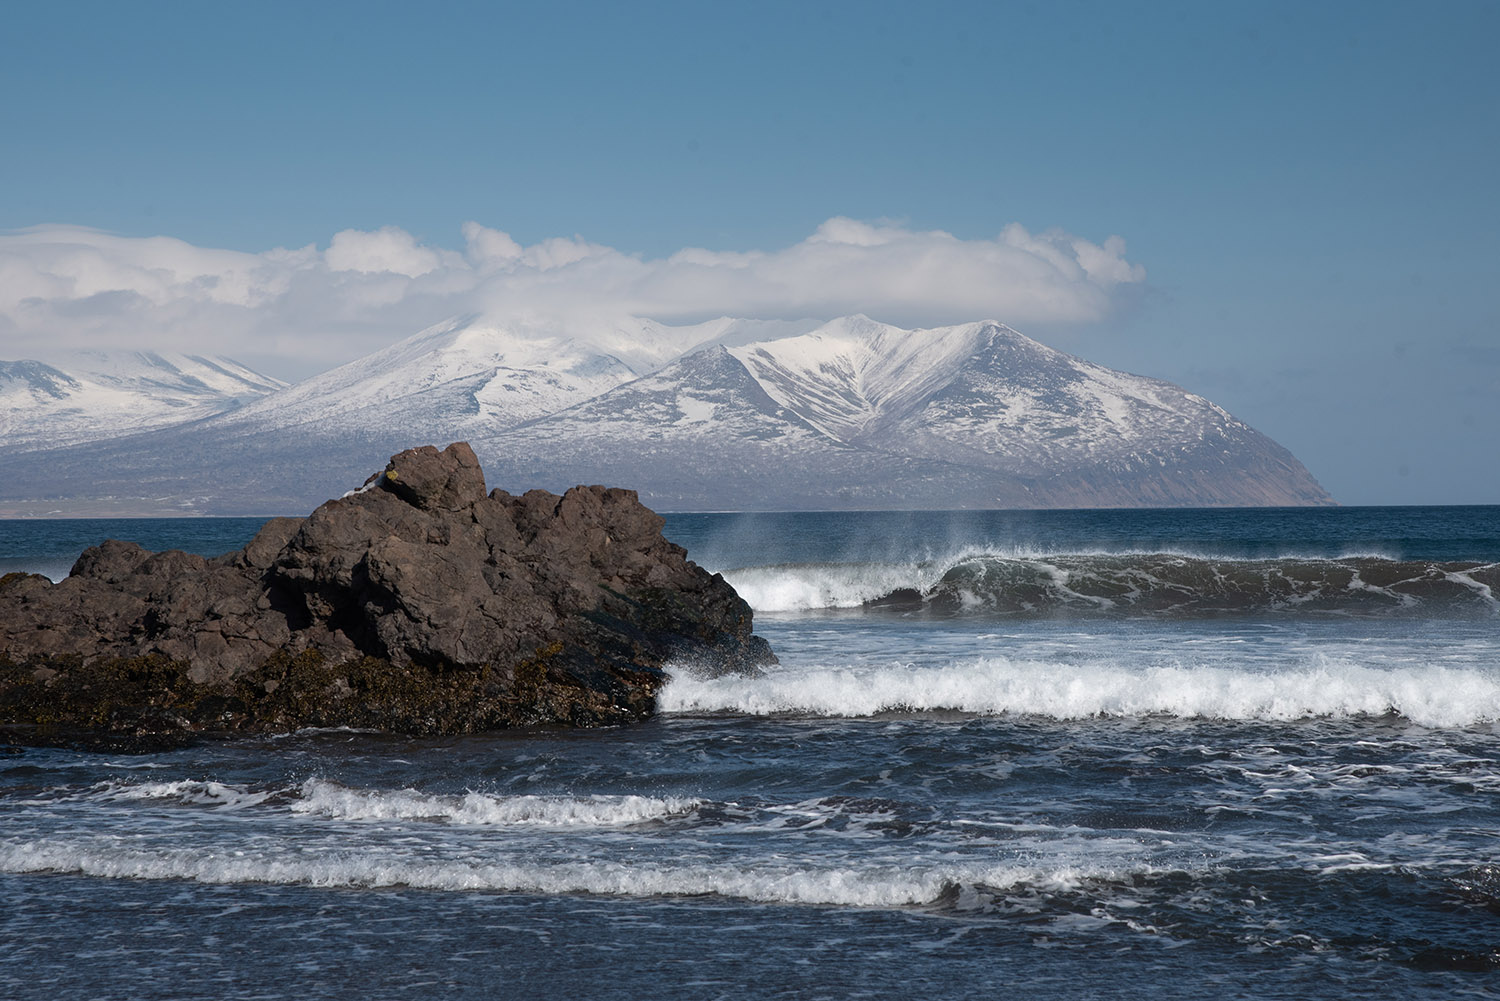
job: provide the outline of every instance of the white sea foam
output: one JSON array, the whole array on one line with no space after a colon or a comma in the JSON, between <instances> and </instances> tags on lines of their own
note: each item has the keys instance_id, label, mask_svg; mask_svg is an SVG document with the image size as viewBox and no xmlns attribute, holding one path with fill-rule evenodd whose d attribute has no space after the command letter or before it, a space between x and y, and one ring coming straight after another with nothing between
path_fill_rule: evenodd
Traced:
<instances>
[{"instance_id":1,"label":"white sea foam","mask_svg":"<svg viewBox=\"0 0 1500 1001\"><path fill-rule=\"evenodd\" d=\"M30 841L12 837L0 841L0 872L62 872L109 878L182 879L214 884L257 883L370 888L402 886L449 891L501 891L546 894L591 894L631 897L715 895L751 901L867 907L900 907L972 899L976 888L992 891L1027 885L1063 890L1090 879L1118 879L1116 870L1087 871L1073 867L1000 864L951 864L803 866L793 863L693 864L678 865L599 860L556 863L433 860L378 851L323 853L123 847L116 840L68 839Z\"/></svg>"},{"instance_id":2,"label":"white sea foam","mask_svg":"<svg viewBox=\"0 0 1500 1001\"><path fill-rule=\"evenodd\" d=\"M350 788L328 780L312 779L304 783L291 807L292 812L340 820L370 821L383 820L433 820L462 825L487 826L526 826L567 828L628 826L685 815L700 806L700 800L685 798L659 798L636 795L598 795L574 797L518 795L502 796L472 791L459 795L434 795L411 789L387 790Z\"/></svg>"},{"instance_id":3,"label":"white sea foam","mask_svg":"<svg viewBox=\"0 0 1500 1001\"><path fill-rule=\"evenodd\" d=\"M945 552L931 552L920 558L893 561L800 563L745 567L723 570L722 575L757 612L782 612L824 609L855 608L902 588L926 592L938 584L948 572L964 563L1003 560L1043 560L1050 554L1029 548L998 549L990 546L958 547ZM1115 555L1102 553L1085 555Z\"/></svg>"},{"instance_id":4,"label":"white sea foam","mask_svg":"<svg viewBox=\"0 0 1500 1001\"><path fill-rule=\"evenodd\" d=\"M116 801L168 800L183 804L207 806L228 810L240 809L261 804L275 793L271 790L260 790L214 781L179 780L162 782L128 783L108 782L92 789L92 798Z\"/></svg>"},{"instance_id":5,"label":"white sea foam","mask_svg":"<svg viewBox=\"0 0 1500 1001\"><path fill-rule=\"evenodd\" d=\"M1444 579L1472 591L1478 599L1494 612L1500 612L1500 600L1494 593L1492 588L1474 579L1471 575L1476 571L1471 571L1467 573L1457 573L1445 570L1443 574ZM1492 564L1476 569L1489 569Z\"/></svg>"},{"instance_id":6,"label":"white sea foam","mask_svg":"<svg viewBox=\"0 0 1500 1001\"><path fill-rule=\"evenodd\" d=\"M618 827L647 823L691 814L703 801L691 798L632 795L548 796L524 795L504 796L472 791L457 795L431 794L408 788L388 790L353 788L315 777L293 787L277 789L248 787L214 781L190 780L136 783L104 782L83 793L84 798L109 802L151 801L234 810L257 806L272 800L295 814L347 821L430 821L469 826L519 826L565 828Z\"/></svg>"},{"instance_id":7,"label":"white sea foam","mask_svg":"<svg viewBox=\"0 0 1500 1001\"><path fill-rule=\"evenodd\" d=\"M1315 655L1298 667L1272 671L1218 666L1123 666L1107 664L1061 665L1052 661L1028 661L989 657L929 668L910 665L780 668L759 677L728 676L708 678L677 671L658 699L663 712L731 711L751 714L804 713L858 718L888 711L954 710L984 714L1015 713L1066 719L1157 714L1238 720L1283 720L1397 713L1418 724L1433 727L1459 727L1500 719L1500 673L1430 666L1376 669Z\"/></svg>"},{"instance_id":8,"label":"white sea foam","mask_svg":"<svg viewBox=\"0 0 1500 1001\"><path fill-rule=\"evenodd\" d=\"M741 568L724 572L724 577L756 612L781 612L860 607L864 603L884 596L899 588L914 588L924 591L937 583L953 562L936 563L888 563L812 564Z\"/></svg>"}]
</instances>

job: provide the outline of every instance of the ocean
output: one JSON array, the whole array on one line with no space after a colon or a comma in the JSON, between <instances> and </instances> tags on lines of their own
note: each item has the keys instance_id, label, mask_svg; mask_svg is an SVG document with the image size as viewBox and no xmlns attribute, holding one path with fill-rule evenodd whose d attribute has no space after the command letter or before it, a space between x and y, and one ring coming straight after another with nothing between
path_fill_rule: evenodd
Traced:
<instances>
[{"instance_id":1,"label":"ocean","mask_svg":"<svg viewBox=\"0 0 1500 1001\"><path fill-rule=\"evenodd\" d=\"M349 731L308 731L136 755L0 746L0 996L55 998L887 998L1458 998L1500 995L1500 507L1264 510L669 515L666 533L746 596L781 663L758 677L706 677L678 664L653 720L606 730L541 729L462 738L412 739ZM212 555L242 545L259 520L0 521L0 567L63 575L80 549L109 535Z\"/></svg>"}]
</instances>

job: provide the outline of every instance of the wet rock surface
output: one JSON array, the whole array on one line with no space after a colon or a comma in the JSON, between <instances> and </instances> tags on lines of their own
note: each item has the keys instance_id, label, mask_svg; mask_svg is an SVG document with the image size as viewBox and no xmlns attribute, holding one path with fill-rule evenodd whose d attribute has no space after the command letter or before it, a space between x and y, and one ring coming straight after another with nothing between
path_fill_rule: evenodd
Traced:
<instances>
[{"instance_id":1,"label":"wet rock surface","mask_svg":"<svg viewBox=\"0 0 1500 1001\"><path fill-rule=\"evenodd\" d=\"M151 553L132 543L111 540L86 551L59 584L34 574L0 577L0 723L20 739L83 734L143 737L217 731L266 732L313 726L365 727L404 733L461 733L540 723L600 725L649 716L670 660L708 671L751 671L775 658L751 628L751 610L720 577L706 573L661 535L662 520L627 490L590 486L562 494L486 492L483 474L467 443L440 450L430 446L403 451L359 490L324 504L305 519L273 518L245 548L211 560L177 551Z\"/></svg>"}]
</instances>

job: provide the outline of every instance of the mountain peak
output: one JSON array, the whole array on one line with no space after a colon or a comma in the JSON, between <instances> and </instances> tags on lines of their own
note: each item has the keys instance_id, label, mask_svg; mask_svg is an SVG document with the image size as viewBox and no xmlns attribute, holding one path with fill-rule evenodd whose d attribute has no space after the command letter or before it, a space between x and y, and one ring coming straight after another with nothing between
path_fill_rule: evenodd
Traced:
<instances>
[{"instance_id":1,"label":"mountain peak","mask_svg":"<svg viewBox=\"0 0 1500 1001\"><path fill-rule=\"evenodd\" d=\"M194 377L209 392L213 360L163 355L134 357L157 410L148 420L123 420L110 387L64 367L0 366L0 445L11 466L17 451L156 427L162 430L79 452L72 468L60 453L48 453L29 480L23 471L0 485L0 501L24 488L117 494L147 467L181 481L185 503L244 505L245 467L297 469L295 490L321 491L416 439L468 439L511 490L610 481L636 487L649 502L670 510L734 509L1316 504L1332 502L1293 456L1211 403L1172 384L1110 370L1048 347L995 320L908 330L857 313L824 322L715 319L676 325L631 316L583 324L460 316L295 386L205 411L182 405L197 398L163 388ZM84 437L70 439L54 431L69 425ZM173 491L157 481L151 503Z\"/></svg>"}]
</instances>

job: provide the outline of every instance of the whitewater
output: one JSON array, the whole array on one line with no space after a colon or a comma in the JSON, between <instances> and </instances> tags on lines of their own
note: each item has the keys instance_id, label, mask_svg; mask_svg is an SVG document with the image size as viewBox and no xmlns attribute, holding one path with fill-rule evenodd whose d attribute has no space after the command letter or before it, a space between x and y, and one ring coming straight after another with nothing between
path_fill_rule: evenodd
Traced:
<instances>
[{"instance_id":1,"label":"whitewater","mask_svg":"<svg viewBox=\"0 0 1500 1001\"><path fill-rule=\"evenodd\" d=\"M995 992L1039 998L1490 997L1500 961L1500 603L1500 508L1237 511L990 512L668 516L667 534L747 597L780 662L751 677L678 662L649 722L599 731L548 729L426 740L314 730L132 755L0 745L0 996L95 997L350 998L414 993L437 997L966 997ZM146 545L223 552L253 535L257 520L0 523L0 567L62 574L81 547L128 528Z\"/></svg>"}]
</instances>

